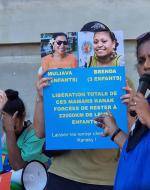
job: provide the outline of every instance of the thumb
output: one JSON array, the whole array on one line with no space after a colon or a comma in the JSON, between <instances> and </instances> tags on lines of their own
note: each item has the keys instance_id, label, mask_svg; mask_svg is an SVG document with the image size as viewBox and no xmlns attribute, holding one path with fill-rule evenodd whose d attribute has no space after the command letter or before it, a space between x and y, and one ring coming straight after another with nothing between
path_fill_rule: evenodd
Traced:
<instances>
[{"instance_id":1,"label":"thumb","mask_svg":"<svg viewBox=\"0 0 150 190\"><path fill-rule=\"evenodd\" d=\"M108 135L108 134L104 129L103 132L100 133L100 136L103 137L107 137Z\"/></svg>"},{"instance_id":2,"label":"thumb","mask_svg":"<svg viewBox=\"0 0 150 190\"><path fill-rule=\"evenodd\" d=\"M48 71L43 71L42 67L40 67L38 73L38 78L39 80L44 77L42 76Z\"/></svg>"},{"instance_id":3,"label":"thumb","mask_svg":"<svg viewBox=\"0 0 150 190\"><path fill-rule=\"evenodd\" d=\"M17 111L13 114L12 118L14 121L17 117L18 111Z\"/></svg>"},{"instance_id":4,"label":"thumb","mask_svg":"<svg viewBox=\"0 0 150 190\"><path fill-rule=\"evenodd\" d=\"M38 73L38 79L40 80L41 79L43 74L42 73Z\"/></svg>"}]
</instances>

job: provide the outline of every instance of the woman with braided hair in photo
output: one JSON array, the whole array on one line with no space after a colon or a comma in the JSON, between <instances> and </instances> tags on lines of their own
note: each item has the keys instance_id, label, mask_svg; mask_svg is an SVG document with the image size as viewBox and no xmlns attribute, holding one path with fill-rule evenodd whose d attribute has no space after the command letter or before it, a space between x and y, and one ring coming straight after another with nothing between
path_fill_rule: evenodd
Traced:
<instances>
[{"instance_id":1,"label":"woman with braided hair in photo","mask_svg":"<svg viewBox=\"0 0 150 190\"><path fill-rule=\"evenodd\" d=\"M96 22L91 22L86 24L85 24L81 30L81 31L86 32L92 32L94 33L93 40L93 45L94 55L90 57L85 66L86 67L91 67L108 66L119 66L124 65L124 61L122 56L121 55L117 55L117 48L119 44L115 35L107 26L102 23Z\"/></svg>"}]
</instances>

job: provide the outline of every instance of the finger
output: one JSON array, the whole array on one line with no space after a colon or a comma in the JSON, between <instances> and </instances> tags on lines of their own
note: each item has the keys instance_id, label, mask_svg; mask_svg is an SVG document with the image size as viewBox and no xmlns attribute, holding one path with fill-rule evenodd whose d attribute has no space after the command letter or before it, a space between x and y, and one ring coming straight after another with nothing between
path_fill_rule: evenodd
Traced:
<instances>
[{"instance_id":1,"label":"finger","mask_svg":"<svg viewBox=\"0 0 150 190\"><path fill-rule=\"evenodd\" d=\"M123 95L119 98L122 100L126 99L130 99L131 98L131 94L127 94Z\"/></svg>"},{"instance_id":2,"label":"finger","mask_svg":"<svg viewBox=\"0 0 150 190\"><path fill-rule=\"evenodd\" d=\"M106 129L104 128L106 127L104 123L102 123L101 126L102 129Z\"/></svg>"},{"instance_id":3,"label":"finger","mask_svg":"<svg viewBox=\"0 0 150 190\"><path fill-rule=\"evenodd\" d=\"M100 133L100 136L105 137L109 136L107 135L109 134L105 131L104 131Z\"/></svg>"},{"instance_id":4,"label":"finger","mask_svg":"<svg viewBox=\"0 0 150 190\"><path fill-rule=\"evenodd\" d=\"M52 78L43 78L40 82L40 84L39 82L40 87L44 87L50 85L50 83L52 80Z\"/></svg>"},{"instance_id":5,"label":"finger","mask_svg":"<svg viewBox=\"0 0 150 190\"><path fill-rule=\"evenodd\" d=\"M8 118L10 115L3 111L2 112L2 120L5 121L7 117Z\"/></svg>"},{"instance_id":6,"label":"finger","mask_svg":"<svg viewBox=\"0 0 150 190\"><path fill-rule=\"evenodd\" d=\"M94 123L99 127L102 127L103 124L104 126L104 124L103 120L99 120Z\"/></svg>"},{"instance_id":7,"label":"finger","mask_svg":"<svg viewBox=\"0 0 150 190\"><path fill-rule=\"evenodd\" d=\"M38 79L40 80L42 78L42 74L40 73L38 73Z\"/></svg>"},{"instance_id":8,"label":"finger","mask_svg":"<svg viewBox=\"0 0 150 190\"><path fill-rule=\"evenodd\" d=\"M126 82L127 87L130 88L133 93L135 92L134 86L132 82L133 81L131 81L127 79Z\"/></svg>"},{"instance_id":9,"label":"finger","mask_svg":"<svg viewBox=\"0 0 150 190\"><path fill-rule=\"evenodd\" d=\"M112 117L112 112L111 114L110 110L108 110L104 113L104 117Z\"/></svg>"},{"instance_id":10,"label":"finger","mask_svg":"<svg viewBox=\"0 0 150 190\"><path fill-rule=\"evenodd\" d=\"M101 128L104 129L105 128L105 124L103 123L98 122L97 121L96 126Z\"/></svg>"},{"instance_id":11,"label":"finger","mask_svg":"<svg viewBox=\"0 0 150 190\"><path fill-rule=\"evenodd\" d=\"M111 114L110 110L106 110L108 111L106 112L108 116L113 117L112 112Z\"/></svg>"},{"instance_id":12,"label":"finger","mask_svg":"<svg viewBox=\"0 0 150 190\"><path fill-rule=\"evenodd\" d=\"M38 72L38 77L40 80L47 71L43 71L42 67L41 66Z\"/></svg>"},{"instance_id":13,"label":"finger","mask_svg":"<svg viewBox=\"0 0 150 190\"><path fill-rule=\"evenodd\" d=\"M102 117L100 116L96 118L94 118L94 121L99 122L103 121L102 120Z\"/></svg>"},{"instance_id":14,"label":"finger","mask_svg":"<svg viewBox=\"0 0 150 190\"><path fill-rule=\"evenodd\" d=\"M0 102L6 102L7 101L7 97L5 92L1 90L0 91Z\"/></svg>"},{"instance_id":15,"label":"finger","mask_svg":"<svg viewBox=\"0 0 150 190\"><path fill-rule=\"evenodd\" d=\"M39 80L39 84L41 84L50 80L52 80L52 78L50 78L44 77L46 78L41 78L43 79Z\"/></svg>"},{"instance_id":16,"label":"finger","mask_svg":"<svg viewBox=\"0 0 150 190\"><path fill-rule=\"evenodd\" d=\"M141 98L145 99L144 95L142 93L138 92L137 93L135 97Z\"/></svg>"},{"instance_id":17,"label":"finger","mask_svg":"<svg viewBox=\"0 0 150 190\"><path fill-rule=\"evenodd\" d=\"M105 124L105 118L108 117L110 118L113 117L110 111L108 111L102 114L98 117L94 119L95 121L100 122L103 124Z\"/></svg>"},{"instance_id":18,"label":"finger","mask_svg":"<svg viewBox=\"0 0 150 190\"><path fill-rule=\"evenodd\" d=\"M134 90L128 86L124 87L122 89L129 93L130 93Z\"/></svg>"},{"instance_id":19,"label":"finger","mask_svg":"<svg viewBox=\"0 0 150 190\"><path fill-rule=\"evenodd\" d=\"M140 95L140 97L138 97L137 95L133 97L132 102L136 104L134 105L136 105L142 101L146 100L145 99L144 97Z\"/></svg>"},{"instance_id":20,"label":"finger","mask_svg":"<svg viewBox=\"0 0 150 190\"><path fill-rule=\"evenodd\" d=\"M131 103L130 101L130 107L134 107L138 104L137 103L136 101L132 101Z\"/></svg>"},{"instance_id":21,"label":"finger","mask_svg":"<svg viewBox=\"0 0 150 190\"><path fill-rule=\"evenodd\" d=\"M12 118L14 121L17 117L18 111L17 111L13 114Z\"/></svg>"},{"instance_id":22,"label":"finger","mask_svg":"<svg viewBox=\"0 0 150 190\"><path fill-rule=\"evenodd\" d=\"M101 128L102 127L102 123L101 122L97 122L96 125L96 126Z\"/></svg>"},{"instance_id":23,"label":"finger","mask_svg":"<svg viewBox=\"0 0 150 190\"><path fill-rule=\"evenodd\" d=\"M128 105L130 101L129 99L125 99L121 102Z\"/></svg>"},{"instance_id":24,"label":"finger","mask_svg":"<svg viewBox=\"0 0 150 190\"><path fill-rule=\"evenodd\" d=\"M133 91L133 90L130 85L128 80L126 80L126 86L122 88L125 89L127 91Z\"/></svg>"},{"instance_id":25,"label":"finger","mask_svg":"<svg viewBox=\"0 0 150 190\"><path fill-rule=\"evenodd\" d=\"M96 122L96 125L100 126L104 123L101 122Z\"/></svg>"},{"instance_id":26,"label":"finger","mask_svg":"<svg viewBox=\"0 0 150 190\"><path fill-rule=\"evenodd\" d=\"M0 90L0 95L4 95L6 93L2 90Z\"/></svg>"},{"instance_id":27,"label":"finger","mask_svg":"<svg viewBox=\"0 0 150 190\"><path fill-rule=\"evenodd\" d=\"M103 122L103 121L105 117L105 116L106 115L102 114L96 118L93 119L98 122Z\"/></svg>"},{"instance_id":28,"label":"finger","mask_svg":"<svg viewBox=\"0 0 150 190\"><path fill-rule=\"evenodd\" d=\"M41 90L44 86L45 87L49 85L49 81L53 80L50 78L42 78L41 80L37 81L36 86L37 90Z\"/></svg>"}]
</instances>

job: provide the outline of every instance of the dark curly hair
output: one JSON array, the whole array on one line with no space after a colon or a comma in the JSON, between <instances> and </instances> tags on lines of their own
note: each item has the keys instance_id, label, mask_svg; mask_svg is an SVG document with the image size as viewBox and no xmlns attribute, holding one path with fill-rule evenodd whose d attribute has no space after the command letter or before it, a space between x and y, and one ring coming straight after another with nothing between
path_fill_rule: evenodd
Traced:
<instances>
[{"instance_id":1,"label":"dark curly hair","mask_svg":"<svg viewBox=\"0 0 150 190\"><path fill-rule=\"evenodd\" d=\"M12 90L13 89L9 89L5 90L6 95L8 100L7 101L3 108L3 111L11 115L13 115L17 110L18 112L17 117L21 119L25 116L25 106L22 100L20 99L18 91Z\"/></svg>"},{"instance_id":2,"label":"dark curly hair","mask_svg":"<svg viewBox=\"0 0 150 190\"><path fill-rule=\"evenodd\" d=\"M111 40L115 42L115 48L114 50L116 51L119 44L115 35L106 25L100 22L96 21L91 21L93 22L89 22L84 25L81 29L80 31L90 32L94 32L94 36L97 32L107 32L109 35L111 39Z\"/></svg>"},{"instance_id":3,"label":"dark curly hair","mask_svg":"<svg viewBox=\"0 0 150 190\"><path fill-rule=\"evenodd\" d=\"M141 45L147 41L150 40L150 32L147 32L141 35L136 38L137 42L136 53L137 58L138 56L138 52Z\"/></svg>"}]
</instances>

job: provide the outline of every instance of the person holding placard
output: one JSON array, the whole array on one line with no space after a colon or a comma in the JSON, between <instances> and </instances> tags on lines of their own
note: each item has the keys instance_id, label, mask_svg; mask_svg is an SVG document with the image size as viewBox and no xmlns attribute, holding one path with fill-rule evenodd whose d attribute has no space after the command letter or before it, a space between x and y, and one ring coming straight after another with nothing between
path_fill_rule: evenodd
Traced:
<instances>
[{"instance_id":1,"label":"person holding placard","mask_svg":"<svg viewBox=\"0 0 150 190\"><path fill-rule=\"evenodd\" d=\"M99 150L74 150L66 152L66 153L56 157L56 156L52 158L52 163L49 170L48 189L54 190L52 189L73 190L79 189L111 190L113 189L113 185L114 177L118 159L118 150L114 149L103 149ZM37 96L35 106L34 120L34 124L37 136L41 138L45 136L44 126L43 105L43 99L42 92L43 88L48 85L50 79L41 77L37 82ZM98 32L105 28L110 31L107 26L99 22L91 22L89 27L85 31L95 32L94 30L95 26ZM84 32L84 26L82 30Z\"/></svg>"}]
</instances>

